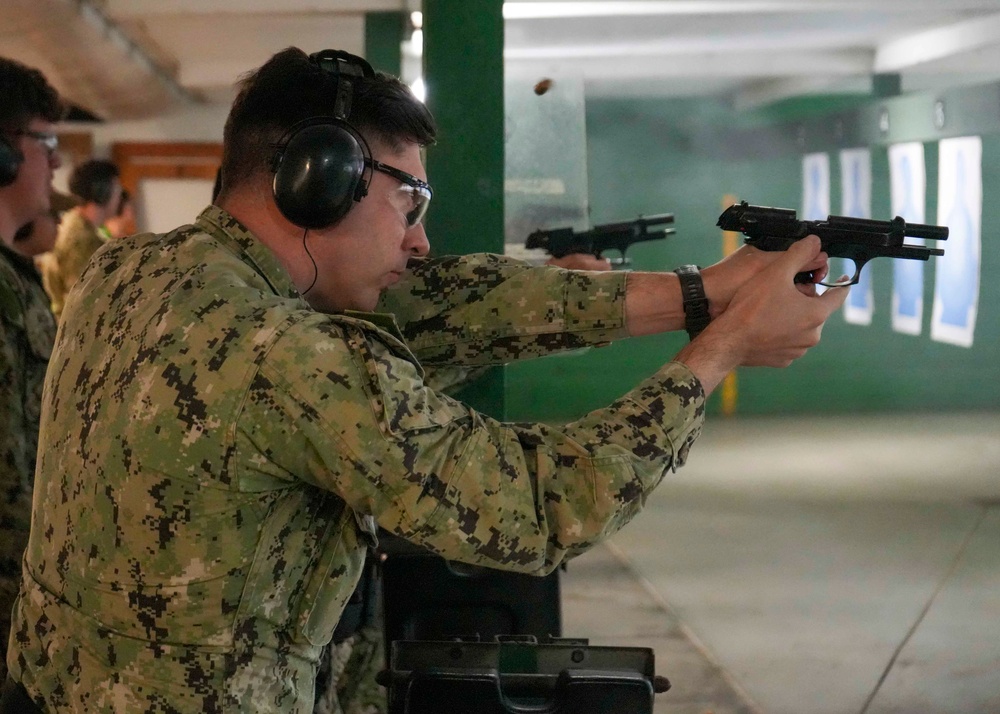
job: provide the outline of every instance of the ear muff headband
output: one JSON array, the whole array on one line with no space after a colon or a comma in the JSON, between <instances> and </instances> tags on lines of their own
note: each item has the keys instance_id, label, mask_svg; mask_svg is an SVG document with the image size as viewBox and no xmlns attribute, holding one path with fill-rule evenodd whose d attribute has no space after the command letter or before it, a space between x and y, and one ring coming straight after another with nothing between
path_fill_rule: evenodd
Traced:
<instances>
[{"instance_id":1,"label":"ear muff headband","mask_svg":"<svg viewBox=\"0 0 1000 714\"><path fill-rule=\"evenodd\" d=\"M374 77L374 71L371 65L361 57L339 50L325 50L310 54L309 61L323 71L336 76L337 82L333 116L338 119L346 122L350 115L353 92L353 82L355 78L369 79Z\"/></svg>"},{"instance_id":2,"label":"ear muff headband","mask_svg":"<svg viewBox=\"0 0 1000 714\"><path fill-rule=\"evenodd\" d=\"M371 152L363 137L348 123L353 97L355 80L374 77L374 70L364 59L343 51L326 50L309 55L310 62L322 71L336 78L332 116L313 117L292 125L279 142L271 161L271 169L274 174L273 193L276 204L283 215L294 224L307 229L326 228L336 223L359 201L366 195L371 178Z\"/></svg>"},{"instance_id":3,"label":"ear muff headband","mask_svg":"<svg viewBox=\"0 0 1000 714\"><path fill-rule=\"evenodd\" d=\"M7 137L0 136L0 186L6 186L12 183L16 180L19 169L24 159L23 155L10 141Z\"/></svg>"}]
</instances>

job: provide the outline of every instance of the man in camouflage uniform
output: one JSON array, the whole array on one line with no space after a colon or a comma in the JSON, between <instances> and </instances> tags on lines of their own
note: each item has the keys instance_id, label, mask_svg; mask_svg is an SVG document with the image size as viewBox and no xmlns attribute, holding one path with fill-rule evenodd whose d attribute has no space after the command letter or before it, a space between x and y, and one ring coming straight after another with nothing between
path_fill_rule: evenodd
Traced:
<instances>
[{"instance_id":1,"label":"man in camouflage uniform","mask_svg":"<svg viewBox=\"0 0 1000 714\"><path fill-rule=\"evenodd\" d=\"M844 297L795 287L794 274L825 264L816 239L803 240L785 254L766 254L748 248L704 272L715 321L673 360L610 406L560 428L497 422L426 386L423 364L474 367L684 326L677 276L535 269L497 255L431 261L406 271L408 261L429 252L421 213L428 197L420 147L434 140L433 120L402 84L382 74L354 79L349 120L371 148L361 186L338 221L304 229L278 208L272 186L304 119L334 112L344 74L290 47L245 79L225 127L222 194L194 223L163 235L140 235L109 243L96 253L70 298L52 360L45 400L35 511L8 656L13 681L45 711L312 712L317 666L380 527L454 561L531 573L546 573L628 523L666 473L682 465L702 425L705 395L737 364L785 365L816 343L823 323ZM391 309L401 320L373 312L382 293L393 284L407 296Z\"/></svg>"},{"instance_id":2,"label":"man in camouflage uniform","mask_svg":"<svg viewBox=\"0 0 1000 714\"><path fill-rule=\"evenodd\" d=\"M93 159L82 163L74 168L69 177L69 190L80 204L66 213L62 220L54 249L41 260L44 285L50 296L53 311L58 318L61 314L66 296L78 279L94 252L111 238L104 226L105 221L115 215L121 202L122 192L118 169L114 163L101 159Z\"/></svg>"},{"instance_id":3,"label":"man in camouflage uniform","mask_svg":"<svg viewBox=\"0 0 1000 714\"><path fill-rule=\"evenodd\" d=\"M0 652L6 654L11 612L20 581L21 561L28 535L43 380L55 335L55 324L31 256L52 247L39 239L41 231L32 232L32 222L49 212L52 173L60 164L51 125L61 117L62 107L57 94L38 71L0 57L0 170ZM0 679L6 676L5 657L0 663Z\"/></svg>"}]
</instances>

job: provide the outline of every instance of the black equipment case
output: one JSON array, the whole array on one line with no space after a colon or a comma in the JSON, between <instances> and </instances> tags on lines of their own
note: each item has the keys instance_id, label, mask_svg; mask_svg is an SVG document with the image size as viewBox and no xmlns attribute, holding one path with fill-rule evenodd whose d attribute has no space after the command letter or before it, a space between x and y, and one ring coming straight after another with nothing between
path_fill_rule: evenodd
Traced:
<instances>
[{"instance_id":1,"label":"black equipment case","mask_svg":"<svg viewBox=\"0 0 1000 714\"><path fill-rule=\"evenodd\" d=\"M602 714L652 714L654 693L666 691L670 685L665 678L655 676L654 653L648 648L590 646L586 639L553 638L538 644L533 637L498 637L496 642L442 641L397 641L392 643L389 661L389 714Z\"/></svg>"}]
</instances>

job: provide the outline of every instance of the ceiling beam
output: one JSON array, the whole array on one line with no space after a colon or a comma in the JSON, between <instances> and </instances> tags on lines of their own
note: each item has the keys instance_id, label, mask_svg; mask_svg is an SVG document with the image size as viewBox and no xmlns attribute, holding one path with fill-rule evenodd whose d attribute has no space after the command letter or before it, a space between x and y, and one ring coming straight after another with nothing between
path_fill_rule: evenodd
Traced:
<instances>
[{"instance_id":1,"label":"ceiling beam","mask_svg":"<svg viewBox=\"0 0 1000 714\"><path fill-rule=\"evenodd\" d=\"M279 2L272 0L171 0L167 2L160 0L106 0L104 6L107 13L119 19L140 19L165 15L219 15L234 14L243 15L266 14L310 14L365 13L383 11L406 10L407 0L283 0Z\"/></svg>"},{"instance_id":2,"label":"ceiling beam","mask_svg":"<svg viewBox=\"0 0 1000 714\"><path fill-rule=\"evenodd\" d=\"M17 35L7 36L1 32L3 54L39 68L67 101L102 119L131 118L164 112L176 106L201 103L202 97L176 82L176 65L164 63L149 54L91 0L32 0L2 5L0 12L0 27L17 29Z\"/></svg>"},{"instance_id":3,"label":"ceiling beam","mask_svg":"<svg viewBox=\"0 0 1000 714\"><path fill-rule=\"evenodd\" d=\"M664 0L565 2L546 2L507 0L504 4L504 18L509 19L662 15L716 15L803 12L830 12L873 11L871 0ZM105 0L103 7L112 16L128 19L161 15L255 14L296 13L361 13L396 10L405 11L413 4L411 0L286 0L278 4L271 0L159 0ZM940 0L881 0L876 9L880 12L914 12L923 9L941 9ZM996 6L989 0L953 0L949 8L958 11L988 10Z\"/></svg>"},{"instance_id":4,"label":"ceiling beam","mask_svg":"<svg viewBox=\"0 0 1000 714\"><path fill-rule=\"evenodd\" d=\"M788 77L745 85L733 95L733 106L738 111L753 109L768 105L786 99L808 95L823 94L858 94L871 95L873 82L871 75L855 75L848 77L812 77L806 76Z\"/></svg>"},{"instance_id":5,"label":"ceiling beam","mask_svg":"<svg viewBox=\"0 0 1000 714\"><path fill-rule=\"evenodd\" d=\"M117 49L124 58L139 66L166 87L172 93L178 97L188 100L194 99L187 90L176 81L174 68L163 66L150 56L122 30L120 26L88 0L84 0L77 5L80 17L100 36L111 46Z\"/></svg>"},{"instance_id":6,"label":"ceiling beam","mask_svg":"<svg viewBox=\"0 0 1000 714\"><path fill-rule=\"evenodd\" d=\"M786 35L780 37L768 36L738 37L700 37L660 39L642 42L630 41L607 42L600 44L569 44L511 47L505 50L504 57L509 60L577 60L619 58L675 58L693 55L731 52L740 53L758 52L764 55L796 53L807 54L832 51L818 49L801 35ZM851 53L862 50L845 50Z\"/></svg>"},{"instance_id":7,"label":"ceiling beam","mask_svg":"<svg viewBox=\"0 0 1000 714\"><path fill-rule=\"evenodd\" d=\"M1000 44L1000 13L986 17L974 19L918 33L886 43L877 48L875 55L874 70L879 73L896 72L964 53Z\"/></svg>"},{"instance_id":8,"label":"ceiling beam","mask_svg":"<svg viewBox=\"0 0 1000 714\"><path fill-rule=\"evenodd\" d=\"M556 70L569 74L583 74L586 78L607 79L618 77L650 78L735 77L765 77L778 78L809 75L840 77L871 74L872 53L866 50L832 51L778 51L766 53L755 51L746 52L727 50L720 52L698 52L666 57L659 61L653 56L610 56L527 58L505 51L505 60L509 66L525 69L535 68L539 71Z\"/></svg>"}]
</instances>

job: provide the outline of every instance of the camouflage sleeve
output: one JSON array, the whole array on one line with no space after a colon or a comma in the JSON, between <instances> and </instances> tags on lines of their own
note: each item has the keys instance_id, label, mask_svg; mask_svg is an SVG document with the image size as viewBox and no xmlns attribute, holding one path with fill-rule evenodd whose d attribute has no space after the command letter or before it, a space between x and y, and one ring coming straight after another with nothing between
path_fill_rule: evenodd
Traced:
<instances>
[{"instance_id":1,"label":"camouflage sleeve","mask_svg":"<svg viewBox=\"0 0 1000 714\"><path fill-rule=\"evenodd\" d=\"M22 336L24 332L23 309L11 283L17 279L13 272L8 272L5 265L0 265L0 527L4 527L8 520L18 515L16 511L24 506L24 502L13 503L14 496L21 491L22 485L21 481L28 468L25 458L24 408L23 359L20 355Z\"/></svg>"},{"instance_id":2,"label":"camouflage sleeve","mask_svg":"<svg viewBox=\"0 0 1000 714\"><path fill-rule=\"evenodd\" d=\"M22 409L20 396L21 389L17 376L15 347L12 343L14 335L6 319L0 313L0 510L5 507L7 494L13 491L14 484L9 482L15 475L20 473L22 465L18 456L21 450L15 447L15 440L21 437Z\"/></svg>"},{"instance_id":3,"label":"camouflage sleeve","mask_svg":"<svg viewBox=\"0 0 1000 714\"><path fill-rule=\"evenodd\" d=\"M238 448L253 448L275 462L261 467L312 483L340 495L357 513L372 514L383 528L454 560L523 572L544 573L619 529L632 518L667 471L682 465L703 421L704 391L684 364L670 363L610 406L562 427L497 422L426 386L419 367L380 335L357 325L340 323L316 316L287 331L271 349L256 378L240 423Z\"/></svg>"},{"instance_id":4,"label":"camouflage sleeve","mask_svg":"<svg viewBox=\"0 0 1000 714\"><path fill-rule=\"evenodd\" d=\"M0 676L6 677L6 654L12 607L18 591L21 557L27 541L31 505L30 492L25 481L29 467L26 458L22 381L20 375L17 340L24 329L10 321L18 316L16 297L5 281L9 278L0 267L0 363Z\"/></svg>"},{"instance_id":5,"label":"camouflage sleeve","mask_svg":"<svg viewBox=\"0 0 1000 714\"><path fill-rule=\"evenodd\" d=\"M570 271L548 266L533 266L506 256L491 254L461 255L417 262L400 283L385 293L378 309L395 315L410 348L423 364L491 365L542 355L564 350L603 344L627 336L624 311L626 273Z\"/></svg>"}]
</instances>

